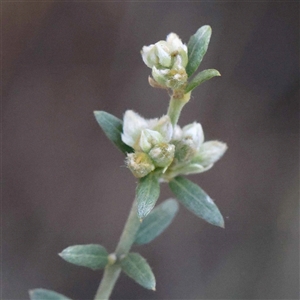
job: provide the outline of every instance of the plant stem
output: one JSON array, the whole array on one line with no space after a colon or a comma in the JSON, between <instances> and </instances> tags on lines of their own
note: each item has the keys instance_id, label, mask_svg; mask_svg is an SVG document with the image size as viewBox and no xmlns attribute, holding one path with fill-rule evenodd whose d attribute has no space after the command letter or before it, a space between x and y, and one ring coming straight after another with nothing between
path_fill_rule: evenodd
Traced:
<instances>
[{"instance_id":1,"label":"plant stem","mask_svg":"<svg viewBox=\"0 0 300 300\"><path fill-rule=\"evenodd\" d=\"M183 96L178 98L173 96L171 97L169 105L167 114L170 118L173 127L177 124L181 111L185 104L189 101L191 92L184 94Z\"/></svg>"},{"instance_id":2,"label":"plant stem","mask_svg":"<svg viewBox=\"0 0 300 300\"><path fill-rule=\"evenodd\" d=\"M122 233L118 244L115 251L117 258L127 254L131 248L134 242L136 234L139 228L141 223L137 216L137 203L135 199ZM115 264L109 265L106 266L103 277L100 284L95 297L94 300L108 300L110 296L121 271L120 265L116 262Z\"/></svg>"}]
</instances>

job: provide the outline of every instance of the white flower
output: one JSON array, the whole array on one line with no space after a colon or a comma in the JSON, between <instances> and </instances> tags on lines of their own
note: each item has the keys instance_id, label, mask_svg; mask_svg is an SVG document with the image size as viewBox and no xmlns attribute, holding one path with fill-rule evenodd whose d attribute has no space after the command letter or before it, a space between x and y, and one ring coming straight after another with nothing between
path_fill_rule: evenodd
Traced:
<instances>
[{"instance_id":1,"label":"white flower","mask_svg":"<svg viewBox=\"0 0 300 300\"><path fill-rule=\"evenodd\" d=\"M144 46L141 52L142 58L145 63L149 68L153 68L155 66L159 68L163 67L166 68L171 68L174 61L174 57L180 56L180 63L182 67L186 67L188 60L188 52L187 47L175 33L170 33L167 37L166 41L160 41L154 44L148 46Z\"/></svg>"},{"instance_id":2,"label":"white flower","mask_svg":"<svg viewBox=\"0 0 300 300\"><path fill-rule=\"evenodd\" d=\"M178 162L186 162L196 155L196 154L204 140L204 136L203 131L201 124L195 122L185 126L181 129L178 125L175 127L173 139L174 144L176 145L175 156Z\"/></svg>"},{"instance_id":3,"label":"white flower","mask_svg":"<svg viewBox=\"0 0 300 300\"><path fill-rule=\"evenodd\" d=\"M164 116L159 119L145 119L138 114L131 110L127 110L124 115L123 126L122 141L137 151L143 151L147 152L156 144L162 142L168 143L171 139L173 133L173 129L169 116Z\"/></svg>"},{"instance_id":4,"label":"white flower","mask_svg":"<svg viewBox=\"0 0 300 300\"><path fill-rule=\"evenodd\" d=\"M175 33L171 33L167 36L166 41L160 41L156 43L149 46L144 46L141 52L143 60L148 67L152 69L152 76L160 85L165 86L169 88L176 89L186 83L187 79L187 75L185 69L188 62L188 50L186 45L182 43L181 39Z\"/></svg>"},{"instance_id":5,"label":"white flower","mask_svg":"<svg viewBox=\"0 0 300 300\"><path fill-rule=\"evenodd\" d=\"M172 162L174 157L175 147L173 144L169 144L173 134L173 128L169 116L164 116L159 119L145 119L131 110L125 112L123 123L122 141L133 148L136 152L127 154L126 164L136 178L141 178L153 171L156 167L163 168L163 173Z\"/></svg>"},{"instance_id":6,"label":"white flower","mask_svg":"<svg viewBox=\"0 0 300 300\"><path fill-rule=\"evenodd\" d=\"M208 170L213 167L214 163L220 159L228 148L226 144L218 141L209 141L202 144L199 150L196 154L194 158L190 161L190 163L185 166L184 166L177 170L180 174L185 175L200 173Z\"/></svg>"},{"instance_id":7,"label":"white flower","mask_svg":"<svg viewBox=\"0 0 300 300\"><path fill-rule=\"evenodd\" d=\"M194 148L197 150L199 149L201 145L204 141L204 135L202 127L200 123L198 123L194 122L194 123L184 126L182 130L182 139L187 140L189 139L192 140Z\"/></svg>"},{"instance_id":8,"label":"white flower","mask_svg":"<svg viewBox=\"0 0 300 300\"><path fill-rule=\"evenodd\" d=\"M172 163L164 175L164 179L168 180L178 175L185 175L199 173L206 171L212 167L216 161L220 159L227 149L227 144L217 141L212 141L204 142L204 133L201 124L195 122L185 126L181 129L177 124L174 129L174 133L172 142L175 146L175 157Z\"/></svg>"},{"instance_id":9,"label":"white flower","mask_svg":"<svg viewBox=\"0 0 300 300\"><path fill-rule=\"evenodd\" d=\"M185 175L199 173L206 171L212 167L216 161L220 159L227 149L227 144L217 141L210 141L204 142L204 134L201 124L196 122L187 125L181 128L177 125L173 128L170 119L167 115L160 118L152 119L145 119L133 111L128 109L124 114L122 141L134 149L135 152L127 154L126 164L135 177L142 178L157 168L161 168L162 176L162 180L169 180L179 175Z\"/></svg>"}]
</instances>

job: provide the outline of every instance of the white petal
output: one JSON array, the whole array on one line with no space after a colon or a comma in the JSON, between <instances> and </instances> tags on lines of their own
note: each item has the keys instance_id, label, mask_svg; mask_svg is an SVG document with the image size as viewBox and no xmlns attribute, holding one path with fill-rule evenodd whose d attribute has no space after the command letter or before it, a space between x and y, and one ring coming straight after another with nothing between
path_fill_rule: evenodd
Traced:
<instances>
[{"instance_id":1,"label":"white petal","mask_svg":"<svg viewBox=\"0 0 300 300\"><path fill-rule=\"evenodd\" d=\"M148 67L152 68L158 61L155 50L155 45L148 45L150 46L145 46L143 47L141 52L142 58L144 62Z\"/></svg>"},{"instance_id":2,"label":"white petal","mask_svg":"<svg viewBox=\"0 0 300 300\"><path fill-rule=\"evenodd\" d=\"M194 122L194 123L188 125L184 127L183 128L183 138L188 139L192 139L194 143L195 148L198 150L203 142L204 142L204 135L202 127L200 123L198 123Z\"/></svg>"},{"instance_id":3,"label":"white petal","mask_svg":"<svg viewBox=\"0 0 300 300\"><path fill-rule=\"evenodd\" d=\"M200 161L203 166L207 166L214 163L221 158L227 149L228 148L226 144L218 141L209 141L202 144L195 158L195 160Z\"/></svg>"},{"instance_id":4,"label":"white petal","mask_svg":"<svg viewBox=\"0 0 300 300\"><path fill-rule=\"evenodd\" d=\"M165 115L159 119L153 128L153 130L155 130L159 132L162 136L164 140L164 142L168 142L171 140L173 133L173 127L169 116Z\"/></svg>"},{"instance_id":5,"label":"white petal","mask_svg":"<svg viewBox=\"0 0 300 300\"><path fill-rule=\"evenodd\" d=\"M175 140L181 140L182 138L183 133L182 130L179 125L176 125L174 129L173 135L172 139Z\"/></svg>"},{"instance_id":6,"label":"white petal","mask_svg":"<svg viewBox=\"0 0 300 300\"><path fill-rule=\"evenodd\" d=\"M157 144L161 142L162 142L163 138L161 134L159 132L148 129L143 129L145 130L142 130L139 143L140 148L145 152L149 152L152 147Z\"/></svg>"},{"instance_id":7,"label":"white petal","mask_svg":"<svg viewBox=\"0 0 300 300\"><path fill-rule=\"evenodd\" d=\"M155 44L156 49L156 53L160 64L164 67L170 67L171 65L171 56L166 45L166 42L162 41L159 42Z\"/></svg>"},{"instance_id":8,"label":"white petal","mask_svg":"<svg viewBox=\"0 0 300 300\"><path fill-rule=\"evenodd\" d=\"M181 40L178 35L174 33L169 33L166 39L168 46L171 51L171 52L178 51L183 45L182 41Z\"/></svg>"},{"instance_id":9,"label":"white petal","mask_svg":"<svg viewBox=\"0 0 300 300\"><path fill-rule=\"evenodd\" d=\"M152 75L155 80L160 84L164 86L166 85L167 77L166 77L168 74L170 70L168 69L158 69L154 66L153 65L152 71Z\"/></svg>"},{"instance_id":10,"label":"white petal","mask_svg":"<svg viewBox=\"0 0 300 300\"><path fill-rule=\"evenodd\" d=\"M126 144L132 147L134 147L139 139L142 130L146 128L147 128L148 124L146 120L138 114L131 110L127 110L125 113L123 121L123 128L122 141Z\"/></svg>"},{"instance_id":11,"label":"white petal","mask_svg":"<svg viewBox=\"0 0 300 300\"><path fill-rule=\"evenodd\" d=\"M182 49L179 50L179 55L181 56L182 62L182 67L184 67L185 68L188 62L188 53L187 46L185 45L183 45Z\"/></svg>"},{"instance_id":12,"label":"white petal","mask_svg":"<svg viewBox=\"0 0 300 300\"><path fill-rule=\"evenodd\" d=\"M178 55L176 55L181 57L181 66L185 68L188 62L188 50L186 45L182 43L181 39L174 33L170 33L167 37L167 42L171 53L178 52Z\"/></svg>"},{"instance_id":13,"label":"white petal","mask_svg":"<svg viewBox=\"0 0 300 300\"><path fill-rule=\"evenodd\" d=\"M184 175L195 174L200 173L205 171L205 168L200 164L190 164L185 166L181 169L177 170L178 174Z\"/></svg>"}]
</instances>

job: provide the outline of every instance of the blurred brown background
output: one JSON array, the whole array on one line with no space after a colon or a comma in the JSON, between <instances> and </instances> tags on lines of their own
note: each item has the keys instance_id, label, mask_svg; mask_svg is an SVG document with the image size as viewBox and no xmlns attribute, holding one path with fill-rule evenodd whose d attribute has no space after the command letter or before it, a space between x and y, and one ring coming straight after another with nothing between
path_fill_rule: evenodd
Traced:
<instances>
[{"instance_id":1,"label":"blurred brown background","mask_svg":"<svg viewBox=\"0 0 300 300\"><path fill-rule=\"evenodd\" d=\"M3 227L2 231L3 267L2 289L4 299L28 299L28 289L40 287L54 290L74 299L92 299L102 275L101 271L95 272L66 263L56 254L69 245L91 243L100 243L113 252L133 199L136 181L124 165L124 157L106 138L94 119L92 110L105 110L121 118L126 109L133 109L148 118L161 116L167 109L168 97L163 91L151 89L146 80L151 70L144 65L139 52L143 45L148 45L164 38L170 32L175 32L186 42L200 26L210 24L213 30L210 46L200 69L213 68L220 70L222 76L205 83L193 93L193 98L184 110L180 122L181 126L196 120L202 123L207 139L218 139L228 143L229 150L210 172L189 177L197 183L215 200L226 220L226 230L207 224L181 207L179 214L166 232L149 245L133 248L145 256L152 267L157 279L157 292L146 291L122 274L111 299L299 299L299 171L299 2L156 2L6 2L2 2L3 172ZM162 187L161 201L172 195L166 185Z\"/></svg>"}]
</instances>

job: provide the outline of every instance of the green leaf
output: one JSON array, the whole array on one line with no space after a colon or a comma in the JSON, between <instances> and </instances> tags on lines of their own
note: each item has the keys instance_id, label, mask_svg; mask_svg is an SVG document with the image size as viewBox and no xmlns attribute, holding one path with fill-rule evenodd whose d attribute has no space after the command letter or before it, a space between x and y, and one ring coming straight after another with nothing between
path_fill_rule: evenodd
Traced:
<instances>
[{"instance_id":1,"label":"green leaf","mask_svg":"<svg viewBox=\"0 0 300 300\"><path fill-rule=\"evenodd\" d=\"M188 63L186 67L186 71L189 77L196 71L200 64L207 50L211 35L212 30L210 26L206 25L199 28L197 32L193 35L191 37L188 43Z\"/></svg>"},{"instance_id":2,"label":"green leaf","mask_svg":"<svg viewBox=\"0 0 300 300\"><path fill-rule=\"evenodd\" d=\"M65 249L58 255L68 262L76 265L90 268L94 270L103 268L107 265L108 261L108 254L106 250L103 246L95 244L90 244L86 245L79 245L71 246Z\"/></svg>"},{"instance_id":3,"label":"green leaf","mask_svg":"<svg viewBox=\"0 0 300 300\"><path fill-rule=\"evenodd\" d=\"M137 205L138 205L137 209L138 217L141 219L145 218L148 215L155 205L160 193L160 187L159 183L158 178L155 173L151 172L146 176L140 179L136 190Z\"/></svg>"},{"instance_id":4,"label":"green leaf","mask_svg":"<svg viewBox=\"0 0 300 300\"><path fill-rule=\"evenodd\" d=\"M131 278L139 284L145 288L155 290L156 283L154 275L148 263L147 262L140 254L136 253L130 253L122 259L120 263L121 265L122 270Z\"/></svg>"},{"instance_id":5,"label":"green leaf","mask_svg":"<svg viewBox=\"0 0 300 300\"><path fill-rule=\"evenodd\" d=\"M94 114L97 121L100 126L103 130L105 134L108 138L110 140L124 153L129 153L133 152L133 149L127 145L122 141L121 136L123 129L123 121L114 116L104 111L94 111Z\"/></svg>"},{"instance_id":6,"label":"green leaf","mask_svg":"<svg viewBox=\"0 0 300 300\"><path fill-rule=\"evenodd\" d=\"M179 176L174 178L169 184L172 191L177 196L179 201L189 210L199 217L212 224L224 228L224 220L219 210L213 201L199 186L187 179Z\"/></svg>"},{"instance_id":7,"label":"green leaf","mask_svg":"<svg viewBox=\"0 0 300 300\"><path fill-rule=\"evenodd\" d=\"M135 243L140 245L148 243L155 239L158 236L169 226L176 214L178 210L178 204L176 200L172 199L168 199L162 203L152 210L148 216L144 219L138 231L135 239Z\"/></svg>"},{"instance_id":8,"label":"green leaf","mask_svg":"<svg viewBox=\"0 0 300 300\"><path fill-rule=\"evenodd\" d=\"M216 76L221 76L221 75L217 70L213 69L208 69L198 73L191 81L187 86L185 90L185 94L186 93L191 91L202 83Z\"/></svg>"},{"instance_id":9,"label":"green leaf","mask_svg":"<svg viewBox=\"0 0 300 300\"><path fill-rule=\"evenodd\" d=\"M65 296L50 290L40 288L38 289L34 289L29 291L30 299L33 300L72 300L69 298L65 297Z\"/></svg>"}]
</instances>

